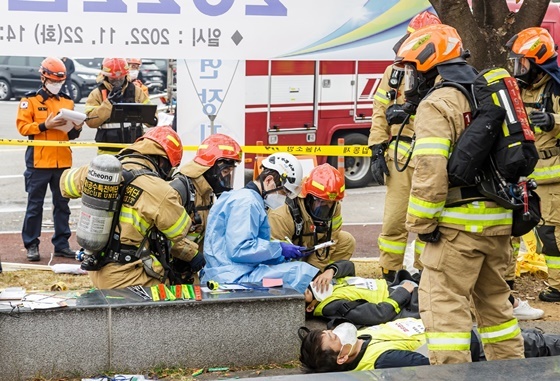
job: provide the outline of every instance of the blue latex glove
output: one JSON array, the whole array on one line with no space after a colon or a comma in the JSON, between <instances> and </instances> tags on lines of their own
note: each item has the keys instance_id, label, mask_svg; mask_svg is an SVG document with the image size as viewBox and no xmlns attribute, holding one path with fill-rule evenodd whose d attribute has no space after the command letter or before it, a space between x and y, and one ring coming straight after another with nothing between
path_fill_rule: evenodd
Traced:
<instances>
[{"instance_id":1,"label":"blue latex glove","mask_svg":"<svg viewBox=\"0 0 560 381\"><path fill-rule=\"evenodd\" d=\"M305 253L302 251L306 250L306 248L301 246L298 246L293 244L282 242L280 242L280 243L282 250L282 254L287 260L296 259L309 255L309 253Z\"/></svg>"}]
</instances>

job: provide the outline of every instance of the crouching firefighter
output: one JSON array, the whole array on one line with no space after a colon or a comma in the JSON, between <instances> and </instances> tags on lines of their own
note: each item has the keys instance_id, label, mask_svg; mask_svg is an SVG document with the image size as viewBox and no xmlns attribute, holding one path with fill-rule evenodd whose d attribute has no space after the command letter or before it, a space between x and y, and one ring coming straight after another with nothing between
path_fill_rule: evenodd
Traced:
<instances>
[{"instance_id":1,"label":"crouching firefighter","mask_svg":"<svg viewBox=\"0 0 560 381\"><path fill-rule=\"evenodd\" d=\"M95 158L90 165L64 171L61 181L62 196L73 198L82 197L82 206L77 233L78 241L84 248L83 268L87 270L95 287L102 289L119 288L135 285L149 286L164 282L175 282L169 262L176 258L188 262L193 270L204 267L204 257L187 237L191 222L178 194L167 181L173 167L179 165L184 148L179 137L168 125L151 129L130 146L120 151L114 162L110 155L102 155ZM123 166L120 174L119 164Z\"/></svg>"}]
</instances>

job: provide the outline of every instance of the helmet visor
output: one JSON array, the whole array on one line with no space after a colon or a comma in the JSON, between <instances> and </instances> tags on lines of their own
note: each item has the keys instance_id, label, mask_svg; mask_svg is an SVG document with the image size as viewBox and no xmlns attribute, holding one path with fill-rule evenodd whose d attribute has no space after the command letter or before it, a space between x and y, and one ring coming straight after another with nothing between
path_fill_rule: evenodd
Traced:
<instances>
[{"instance_id":1,"label":"helmet visor","mask_svg":"<svg viewBox=\"0 0 560 381\"><path fill-rule=\"evenodd\" d=\"M217 167L218 173L218 177L220 185L224 188L229 190L233 189L234 180L235 174L236 163L231 160L223 161L219 162Z\"/></svg>"},{"instance_id":2,"label":"helmet visor","mask_svg":"<svg viewBox=\"0 0 560 381\"><path fill-rule=\"evenodd\" d=\"M412 91L416 89L418 85L418 81L417 72L415 66L411 64L405 64L404 69L404 90L405 92L410 91Z\"/></svg>"},{"instance_id":3,"label":"helmet visor","mask_svg":"<svg viewBox=\"0 0 560 381\"><path fill-rule=\"evenodd\" d=\"M334 206L335 202L322 199L312 195L308 195L310 196L309 203L309 209L308 211L314 220L324 221L328 221L332 218L332 214L334 210Z\"/></svg>"},{"instance_id":4,"label":"helmet visor","mask_svg":"<svg viewBox=\"0 0 560 381\"><path fill-rule=\"evenodd\" d=\"M59 78L60 80L64 80L66 76L66 72L65 71L61 71L55 72L48 69L44 67L42 67L43 73L44 75L48 76L53 79L55 78Z\"/></svg>"},{"instance_id":5,"label":"helmet visor","mask_svg":"<svg viewBox=\"0 0 560 381\"><path fill-rule=\"evenodd\" d=\"M530 69L530 60L524 57L516 57L511 59L512 69L513 76L516 77L522 76L528 73Z\"/></svg>"}]
</instances>

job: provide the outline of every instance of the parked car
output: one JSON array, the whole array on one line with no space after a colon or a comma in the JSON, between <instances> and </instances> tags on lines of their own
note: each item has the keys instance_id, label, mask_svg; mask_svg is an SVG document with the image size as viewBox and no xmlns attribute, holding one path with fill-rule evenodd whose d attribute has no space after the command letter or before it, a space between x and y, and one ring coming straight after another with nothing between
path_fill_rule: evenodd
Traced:
<instances>
[{"instance_id":1,"label":"parked car","mask_svg":"<svg viewBox=\"0 0 560 381\"><path fill-rule=\"evenodd\" d=\"M142 65L140 66L140 70L138 78L146 85L150 93L162 91L166 87L165 76L156 64L152 59L142 59ZM90 68L101 69L103 58L79 58L75 61Z\"/></svg>"},{"instance_id":2,"label":"parked car","mask_svg":"<svg viewBox=\"0 0 560 381\"><path fill-rule=\"evenodd\" d=\"M17 99L29 92L35 91L41 87L40 74L38 70L44 57L6 56L0 56L0 100L8 100L13 97ZM72 95L75 102L79 102L82 98L87 96L96 86L96 77L99 71L85 67L74 60L75 68L75 72L71 75L72 85Z\"/></svg>"}]
</instances>

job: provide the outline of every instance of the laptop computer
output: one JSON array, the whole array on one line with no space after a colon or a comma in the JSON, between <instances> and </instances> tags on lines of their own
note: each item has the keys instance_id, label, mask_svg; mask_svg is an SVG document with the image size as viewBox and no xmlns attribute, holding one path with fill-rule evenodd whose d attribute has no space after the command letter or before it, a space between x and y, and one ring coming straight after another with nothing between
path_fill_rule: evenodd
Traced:
<instances>
[{"instance_id":1,"label":"laptop computer","mask_svg":"<svg viewBox=\"0 0 560 381\"><path fill-rule=\"evenodd\" d=\"M157 105L153 104L125 103L113 104L111 115L109 121L112 123L140 123L153 124L156 113Z\"/></svg>"}]
</instances>

